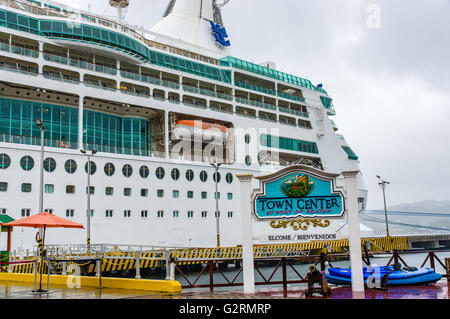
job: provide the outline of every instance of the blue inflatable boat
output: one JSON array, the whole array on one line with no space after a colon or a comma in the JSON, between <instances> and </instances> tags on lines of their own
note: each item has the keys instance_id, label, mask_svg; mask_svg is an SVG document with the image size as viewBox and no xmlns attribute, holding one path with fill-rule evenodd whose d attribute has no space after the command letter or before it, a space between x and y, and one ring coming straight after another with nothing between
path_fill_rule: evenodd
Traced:
<instances>
[{"instance_id":1,"label":"blue inflatable boat","mask_svg":"<svg viewBox=\"0 0 450 319\"><path fill-rule=\"evenodd\" d=\"M417 285L433 283L441 279L441 275L436 273L433 269L423 268L418 268L406 267L402 269L397 267L387 266L371 267L371 273L368 267L364 267L363 270L364 281L367 285L367 280L370 276L372 280L381 280L385 274L388 274L388 278L387 285ZM332 284L343 285L351 285L351 268L329 268L328 270L329 274L326 275L327 281Z\"/></svg>"}]
</instances>

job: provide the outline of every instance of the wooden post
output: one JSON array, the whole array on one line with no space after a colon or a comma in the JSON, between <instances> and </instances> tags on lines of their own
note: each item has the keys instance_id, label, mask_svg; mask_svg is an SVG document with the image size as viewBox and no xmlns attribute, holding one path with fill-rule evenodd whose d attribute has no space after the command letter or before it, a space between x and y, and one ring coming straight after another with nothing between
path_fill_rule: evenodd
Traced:
<instances>
[{"instance_id":1,"label":"wooden post","mask_svg":"<svg viewBox=\"0 0 450 319\"><path fill-rule=\"evenodd\" d=\"M213 284L214 286L213 272L213 268L214 262L212 261L208 261L209 271L210 287L210 292L213 292L214 289Z\"/></svg>"}]
</instances>

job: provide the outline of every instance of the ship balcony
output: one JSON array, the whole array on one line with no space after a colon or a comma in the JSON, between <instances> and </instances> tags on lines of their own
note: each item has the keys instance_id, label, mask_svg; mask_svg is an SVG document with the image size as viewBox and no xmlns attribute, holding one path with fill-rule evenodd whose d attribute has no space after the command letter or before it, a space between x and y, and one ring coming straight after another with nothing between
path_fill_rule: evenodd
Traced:
<instances>
[{"instance_id":1,"label":"ship balcony","mask_svg":"<svg viewBox=\"0 0 450 319\"><path fill-rule=\"evenodd\" d=\"M0 133L0 142L5 143L9 143L26 145L30 145L41 146L41 140L40 136L34 136L16 135L5 133ZM74 141L66 140L62 141L58 139L44 138L44 146L49 147L55 148L74 149L78 149L78 141Z\"/></svg>"},{"instance_id":2,"label":"ship balcony","mask_svg":"<svg viewBox=\"0 0 450 319\"><path fill-rule=\"evenodd\" d=\"M280 107L282 106L278 107L278 108L280 112L286 113L303 117L309 118L309 113L293 109L285 108L287 107Z\"/></svg>"},{"instance_id":3,"label":"ship balcony","mask_svg":"<svg viewBox=\"0 0 450 319\"><path fill-rule=\"evenodd\" d=\"M199 108L206 109L207 107L207 101L203 99L199 99L194 97L188 96L183 96L183 104L194 107Z\"/></svg>"},{"instance_id":4,"label":"ship balcony","mask_svg":"<svg viewBox=\"0 0 450 319\"><path fill-rule=\"evenodd\" d=\"M210 101L210 109L216 111L220 112L233 114L233 106L228 104L225 104L214 101Z\"/></svg>"},{"instance_id":5,"label":"ship balcony","mask_svg":"<svg viewBox=\"0 0 450 319\"><path fill-rule=\"evenodd\" d=\"M298 125L300 128L312 130L313 128L311 122L309 121L299 119L298 121Z\"/></svg>"},{"instance_id":6,"label":"ship balcony","mask_svg":"<svg viewBox=\"0 0 450 319\"><path fill-rule=\"evenodd\" d=\"M6 43L0 42L0 50L2 51L20 55L34 58L38 58L39 56L39 51L36 50L15 45L8 44Z\"/></svg>"},{"instance_id":7,"label":"ship balcony","mask_svg":"<svg viewBox=\"0 0 450 319\"><path fill-rule=\"evenodd\" d=\"M236 96L236 102L258 107L267 109L272 110L276 110L276 106L259 101L250 99L244 97Z\"/></svg>"},{"instance_id":8,"label":"ship balcony","mask_svg":"<svg viewBox=\"0 0 450 319\"><path fill-rule=\"evenodd\" d=\"M242 107L240 106L236 106L236 114L242 116L252 118L256 118L256 110Z\"/></svg>"},{"instance_id":9,"label":"ship balcony","mask_svg":"<svg viewBox=\"0 0 450 319\"><path fill-rule=\"evenodd\" d=\"M297 125L296 119L294 118L289 117L281 115L279 117L279 122L282 124L288 125L296 127Z\"/></svg>"},{"instance_id":10,"label":"ship balcony","mask_svg":"<svg viewBox=\"0 0 450 319\"><path fill-rule=\"evenodd\" d=\"M258 114L258 118L265 121L272 122L277 122L277 118L276 114L259 111Z\"/></svg>"}]
</instances>

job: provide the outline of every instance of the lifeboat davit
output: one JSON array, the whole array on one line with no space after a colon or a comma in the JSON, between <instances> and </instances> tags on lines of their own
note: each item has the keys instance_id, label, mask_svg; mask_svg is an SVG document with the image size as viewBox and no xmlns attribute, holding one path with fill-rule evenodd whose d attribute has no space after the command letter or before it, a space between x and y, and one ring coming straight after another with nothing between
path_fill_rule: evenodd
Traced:
<instances>
[{"instance_id":1,"label":"lifeboat davit","mask_svg":"<svg viewBox=\"0 0 450 319\"><path fill-rule=\"evenodd\" d=\"M172 137L173 140L191 140L193 139L208 143L216 143L221 144L225 143L228 137L229 131L226 126L215 123L210 123L202 121L194 120L180 120L176 122L173 130Z\"/></svg>"}]
</instances>

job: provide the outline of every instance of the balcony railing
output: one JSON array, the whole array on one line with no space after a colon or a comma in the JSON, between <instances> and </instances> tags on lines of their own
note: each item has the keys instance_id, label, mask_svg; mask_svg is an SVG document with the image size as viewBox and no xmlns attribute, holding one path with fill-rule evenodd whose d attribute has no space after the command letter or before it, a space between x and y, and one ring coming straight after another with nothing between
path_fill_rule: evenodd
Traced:
<instances>
[{"instance_id":1,"label":"balcony railing","mask_svg":"<svg viewBox=\"0 0 450 319\"><path fill-rule=\"evenodd\" d=\"M153 152L151 152L147 149L137 148L133 148L121 146L109 145L97 144L83 143L85 149L90 150L96 149L99 152L118 154L132 155L139 156L153 156ZM155 151L155 155L157 155L156 153ZM156 156L154 157L158 157L160 156Z\"/></svg>"},{"instance_id":2,"label":"balcony railing","mask_svg":"<svg viewBox=\"0 0 450 319\"><path fill-rule=\"evenodd\" d=\"M288 113L291 114L303 117L309 118L309 114L308 112L304 112L283 107L280 106L279 109L280 112Z\"/></svg>"},{"instance_id":3,"label":"balcony railing","mask_svg":"<svg viewBox=\"0 0 450 319\"><path fill-rule=\"evenodd\" d=\"M6 133L0 133L0 142L9 143L20 144L41 146L41 139L39 135L39 137L35 137L20 135L14 135ZM47 147L61 148L70 149L77 149L78 145L78 141L68 141L64 140L64 141L45 138L44 141L44 145Z\"/></svg>"},{"instance_id":4,"label":"balcony railing","mask_svg":"<svg viewBox=\"0 0 450 319\"><path fill-rule=\"evenodd\" d=\"M275 90L265 88L253 85L251 85L247 83L239 81L235 81L235 85L239 87L255 91L267 94L273 95L277 95Z\"/></svg>"},{"instance_id":5,"label":"balcony railing","mask_svg":"<svg viewBox=\"0 0 450 319\"><path fill-rule=\"evenodd\" d=\"M224 93L216 92L211 90L198 88L193 86L187 85L183 85L183 90L189 92L204 95L208 96L213 97L219 98L231 101L233 100L233 97L230 95Z\"/></svg>"},{"instance_id":6,"label":"balcony railing","mask_svg":"<svg viewBox=\"0 0 450 319\"><path fill-rule=\"evenodd\" d=\"M94 64L87 62L70 58L57 55L48 53L43 54L44 59L48 61L57 63L74 67L106 74L111 75L117 75L117 69L105 66Z\"/></svg>"},{"instance_id":7,"label":"balcony railing","mask_svg":"<svg viewBox=\"0 0 450 319\"><path fill-rule=\"evenodd\" d=\"M280 97L287 99L303 102L305 102L305 99L297 96L291 95L283 92L279 92L276 94Z\"/></svg>"},{"instance_id":8,"label":"balcony railing","mask_svg":"<svg viewBox=\"0 0 450 319\"><path fill-rule=\"evenodd\" d=\"M236 97L236 102L246 104L263 108L272 110L276 110L276 107L273 105L265 103L259 101L251 100L246 98L240 97Z\"/></svg>"},{"instance_id":9,"label":"balcony railing","mask_svg":"<svg viewBox=\"0 0 450 319\"><path fill-rule=\"evenodd\" d=\"M21 46L12 45L1 42L0 45L0 50L3 51L30 57L37 58L39 55L39 51L38 51L31 49L20 47Z\"/></svg>"},{"instance_id":10,"label":"balcony railing","mask_svg":"<svg viewBox=\"0 0 450 319\"><path fill-rule=\"evenodd\" d=\"M16 63L1 63L0 61L0 69L2 70L15 72L28 75L37 76L38 74L38 70L34 68L26 67L21 66Z\"/></svg>"}]
</instances>

